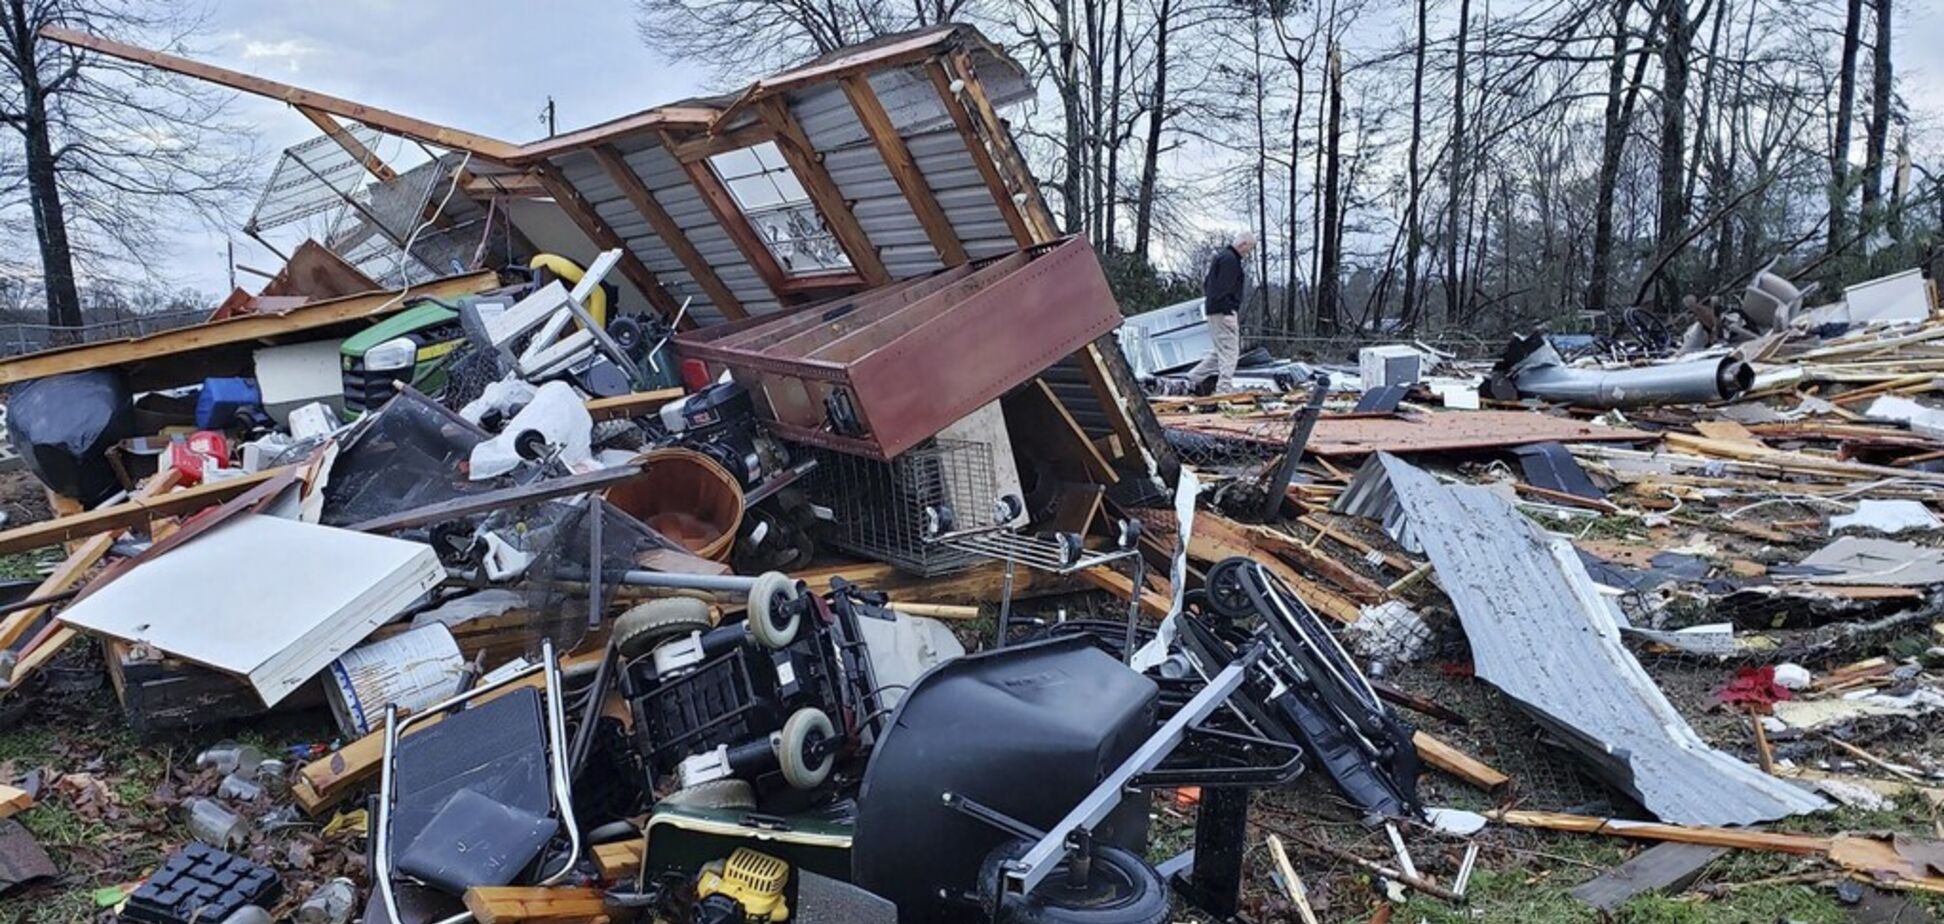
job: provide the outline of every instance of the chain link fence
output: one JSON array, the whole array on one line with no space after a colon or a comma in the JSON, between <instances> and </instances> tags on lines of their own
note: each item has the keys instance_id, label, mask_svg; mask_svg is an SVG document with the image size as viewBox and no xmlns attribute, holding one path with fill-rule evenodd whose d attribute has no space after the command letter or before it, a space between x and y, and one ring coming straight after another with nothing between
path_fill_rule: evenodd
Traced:
<instances>
[{"instance_id":1,"label":"chain link fence","mask_svg":"<svg viewBox=\"0 0 1944 924\"><path fill-rule=\"evenodd\" d=\"M208 307L180 311L151 313L88 323L75 328L37 323L0 323L0 355L11 356L34 352L60 345L63 338L69 343L87 343L139 337L200 323L211 313Z\"/></svg>"}]
</instances>

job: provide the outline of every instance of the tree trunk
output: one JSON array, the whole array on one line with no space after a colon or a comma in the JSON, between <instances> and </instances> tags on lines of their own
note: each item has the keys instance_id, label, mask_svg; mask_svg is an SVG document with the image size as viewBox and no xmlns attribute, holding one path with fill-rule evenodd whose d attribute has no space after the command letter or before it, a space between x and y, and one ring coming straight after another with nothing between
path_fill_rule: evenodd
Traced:
<instances>
[{"instance_id":1,"label":"tree trunk","mask_svg":"<svg viewBox=\"0 0 1944 924\"><path fill-rule=\"evenodd\" d=\"M56 342L71 342L77 338L82 316L50 133L46 99L37 68L38 23L29 16L23 0L9 0L7 29L12 32L11 41L19 57L17 69L22 80L21 101L25 140L25 162L28 190L42 265L48 325L73 330L55 335Z\"/></svg>"},{"instance_id":2,"label":"tree trunk","mask_svg":"<svg viewBox=\"0 0 1944 924\"><path fill-rule=\"evenodd\" d=\"M1658 193L1658 212L1655 237L1657 256L1664 256L1676 243L1683 232L1687 214L1683 182L1685 158L1686 102L1693 31L1688 20L1687 0L1671 0L1664 5L1665 24L1661 54L1662 76L1660 149L1657 181ZM1671 263L1660 277L1660 306L1663 314L1670 312L1679 295L1680 277Z\"/></svg>"},{"instance_id":3,"label":"tree trunk","mask_svg":"<svg viewBox=\"0 0 1944 924\"><path fill-rule=\"evenodd\" d=\"M1839 76L1838 107L1836 115L1834 138L1830 154L1831 178L1828 229L1828 249L1833 255L1849 237L1847 223L1847 203L1849 192L1849 149L1852 137L1852 123L1854 114L1856 74L1863 0L1848 0Z\"/></svg>"},{"instance_id":4,"label":"tree trunk","mask_svg":"<svg viewBox=\"0 0 1944 924\"><path fill-rule=\"evenodd\" d=\"M1340 195L1341 173L1341 51L1333 46L1328 55L1329 128L1324 140L1327 146L1323 213L1321 266L1317 280L1317 334L1324 337L1334 336L1339 331L1342 222Z\"/></svg>"},{"instance_id":5,"label":"tree trunk","mask_svg":"<svg viewBox=\"0 0 1944 924\"><path fill-rule=\"evenodd\" d=\"M1155 73L1153 93L1149 105L1148 131L1144 149L1140 188L1136 205L1135 250L1143 264L1149 261L1152 230L1153 206L1162 133L1167 114L1168 40L1171 26L1172 0L1161 0L1155 31Z\"/></svg>"},{"instance_id":6,"label":"tree trunk","mask_svg":"<svg viewBox=\"0 0 1944 924\"><path fill-rule=\"evenodd\" d=\"M1112 41L1111 106L1106 139L1107 151L1107 165L1103 183L1105 193L1103 205L1104 210L1101 246L1108 251L1117 250L1117 210L1119 202L1119 152L1121 145L1122 84L1124 67L1123 54L1123 38L1125 30L1125 0L1115 0L1115 13Z\"/></svg>"},{"instance_id":7,"label":"tree trunk","mask_svg":"<svg viewBox=\"0 0 1944 924\"><path fill-rule=\"evenodd\" d=\"M1267 309L1267 291L1270 279L1268 271L1268 230L1266 207L1266 125L1264 116L1265 94L1264 58L1261 46L1261 22L1258 14L1252 26L1253 48L1255 121L1257 137L1257 148L1255 162L1257 255L1258 259L1257 286L1262 295L1261 304Z\"/></svg>"},{"instance_id":8,"label":"tree trunk","mask_svg":"<svg viewBox=\"0 0 1944 924\"><path fill-rule=\"evenodd\" d=\"M1458 318L1461 295L1459 252L1460 216L1465 198L1465 167L1467 160L1466 131L1466 74L1470 0L1460 0L1453 97L1454 103L1452 130L1448 212L1445 239L1446 260L1445 283L1448 318Z\"/></svg>"},{"instance_id":9,"label":"tree trunk","mask_svg":"<svg viewBox=\"0 0 1944 924\"><path fill-rule=\"evenodd\" d=\"M1401 327L1407 330L1414 329L1418 319L1418 267L1422 242L1419 214L1422 186L1420 160L1424 71L1427 39L1426 35L1428 0L1417 0L1417 39L1414 54L1410 140L1407 157L1407 200L1405 218L1406 247L1404 273L1404 287L1400 317Z\"/></svg>"},{"instance_id":10,"label":"tree trunk","mask_svg":"<svg viewBox=\"0 0 1944 924\"><path fill-rule=\"evenodd\" d=\"M1086 69L1089 94L1085 135L1087 174L1085 188L1087 199L1087 236L1098 247L1104 247L1102 236L1102 133L1103 93L1102 30L1104 26L1099 0L1080 0L1083 4L1087 42Z\"/></svg>"},{"instance_id":11,"label":"tree trunk","mask_svg":"<svg viewBox=\"0 0 1944 924\"><path fill-rule=\"evenodd\" d=\"M1609 90L1603 127L1602 157L1597 181L1594 232L1587 306L1590 311L1606 312L1609 308L1613 256L1614 222L1619 172L1632 112L1645 78L1645 68L1649 58L1644 45L1630 79L1623 83L1627 50L1627 17L1633 0L1615 0L1613 18L1615 49L1609 72ZM1659 29L1659 17L1651 17L1646 44L1650 46Z\"/></svg>"},{"instance_id":12,"label":"tree trunk","mask_svg":"<svg viewBox=\"0 0 1944 924\"><path fill-rule=\"evenodd\" d=\"M1875 16L1875 44L1873 50L1872 93L1871 119L1867 126L1866 151L1862 189L1862 213L1866 223L1877 222L1882 189L1882 176L1892 110L1893 76L1891 51L1892 29L1892 0L1872 0Z\"/></svg>"},{"instance_id":13,"label":"tree trunk","mask_svg":"<svg viewBox=\"0 0 1944 924\"><path fill-rule=\"evenodd\" d=\"M1062 188L1064 203L1064 226L1067 233L1080 234L1087 232L1085 202L1085 148L1083 143L1084 109L1080 86L1075 37L1069 0L1055 0L1056 24L1059 34L1060 78L1057 82L1063 108L1065 151L1065 174Z\"/></svg>"},{"instance_id":14,"label":"tree trunk","mask_svg":"<svg viewBox=\"0 0 1944 924\"><path fill-rule=\"evenodd\" d=\"M1300 128L1303 113L1306 55L1291 62L1295 78L1295 93L1290 122L1289 159L1287 173L1287 204L1285 253L1286 261L1283 330L1293 336L1298 328L1300 296L1298 281L1299 202Z\"/></svg>"}]
</instances>

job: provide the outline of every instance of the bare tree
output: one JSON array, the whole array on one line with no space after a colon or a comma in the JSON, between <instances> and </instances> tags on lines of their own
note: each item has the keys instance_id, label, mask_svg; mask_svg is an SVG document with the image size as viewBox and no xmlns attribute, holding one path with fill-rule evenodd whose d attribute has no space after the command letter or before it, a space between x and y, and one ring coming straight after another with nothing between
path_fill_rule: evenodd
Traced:
<instances>
[{"instance_id":1,"label":"bare tree","mask_svg":"<svg viewBox=\"0 0 1944 924\"><path fill-rule=\"evenodd\" d=\"M117 0L6 0L0 30L0 62L11 79L0 82L0 120L21 136L23 184L34 223L50 325L77 328L83 321L80 278L112 278L133 269L154 277L168 231L187 218L216 224L247 190L254 160L249 130L228 120L229 97L203 85L43 39L39 30L56 25L151 45L179 46L204 26L169 4Z\"/></svg>"},{"instance_id":2,"label":"bare tree","mask_svg":"<svg viewBox=\"0 0 1944 924\"><path fill-rule=\"evenodd\" d=\"M636 0L638 33L645 44L681 61L705 67L716 81L727 84L874 38L956 20L968 14L967 0L915 0L895 3L883 0Z\"/></svg>"},{"instance_id":3,"label":"bare tree","mask_svg":"<svg viewBox=\"0 0 1944 924\"><path fill-rule=\"evenodd\" d=\"M1838 79L1838 100L1835 114L1834 141L1830 150L1830 167L1828 229L1828 252L1838 253L1848 236L1847 212L1850 189L1849 155L1854 117L1857 60L1859 53L1863 0L1847 0Z\"/></svg>"}]
</instances>

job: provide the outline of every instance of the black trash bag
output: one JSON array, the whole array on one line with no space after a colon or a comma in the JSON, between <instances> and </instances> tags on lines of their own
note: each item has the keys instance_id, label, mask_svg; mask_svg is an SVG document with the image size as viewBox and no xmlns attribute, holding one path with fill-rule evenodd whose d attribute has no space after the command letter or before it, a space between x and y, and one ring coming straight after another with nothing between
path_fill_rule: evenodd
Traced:
<instances>
[{"instance_id":1,"label":"black trash bag","mask_svg":"<svg viewBox=\"0 0 1944 924\"><path fill-rule=\"evenodd\" d=\"M92 370L33 380L13 389L7 406L8 438L22 456L28 469L50 489L91 506L121 489L107 456L106 449L135 433L131 392L119 374L106 370Z\"/></svg>"}]
</instances>

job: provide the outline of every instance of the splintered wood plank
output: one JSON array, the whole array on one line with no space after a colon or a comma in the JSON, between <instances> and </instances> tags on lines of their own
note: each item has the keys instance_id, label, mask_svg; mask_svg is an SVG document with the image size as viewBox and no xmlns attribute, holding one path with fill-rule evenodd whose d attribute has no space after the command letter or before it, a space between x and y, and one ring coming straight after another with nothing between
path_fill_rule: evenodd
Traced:
<instances>
[{"instance_id":1,"label":"splintered wood plank","mask_svg":"<svg viewBox=\"0 0 1944 924\"><path fill-rule=\"evenodd\" d=\"M393 292L377 292L312 303L286 314L247 315L226 320L188 326L133 339L63 347L0 361L0 384L9 384L69 372L138 364L146 360L180 357L198 350L239 345L358 320L381 317L403 310L403 301ZM412 294L449 300L497 287L498 275L489 271L436 280L414 288ZM137 375L137 387L163 387Z\"/></svg>"},{"instance_id":2,"label":"splintered wood plank","mask_svg":"<svg viewBox=\"0 0 1944 924\"><path fill-rule=\"evenodd\" d=\"M1807 855L1823 855L1829 853L1835 841L1828 838L1751 829L1652 823L1602 817L1520 810L1486 812L1492 820L1515 826L1576 833L1599 834L1637 840L1674 842L1741 849Z\"/></svg>"},{"instance_id":3,"label":"splintered wood plank","mask_svg":"<svg viewBox=\"0 0 1944 924\"><path fill-rule=\"evenodd\" d=\"M1324 417L1318 420L1305 452L1322 456L1355 456L1380 451L1406 453L1500 448L1543 442L1641 442L1655 440L1656 434L1627 428L1598 426L1574 419L1531 412L1478 410L1433 412L1396 417ZM1280 447L1287 441L1287 425L1267 427L1261 418L1231 418L1217 414L1163 415L1167 424L1207 435L1229 437Z\"/></svg>"},{"instance_id":4,"label":"splintered wood plank","mask_svg":"<svg viewBox=\"0 0 1944 924\"><path fill-rule=\"evenodd\" d=\"M30 594L29 598L51 595L65 591L77 584L86 573L106 555L121 530L113 529L97 533L79 544L69 556ZM11 648L15 642L50 609L47 604L13 612L0 621L0 649ZM153 476L138 490L130 501L136 503L147 501L169 492L180 482L181 471L169 468Z\"/></svg>"}]
</instances>

